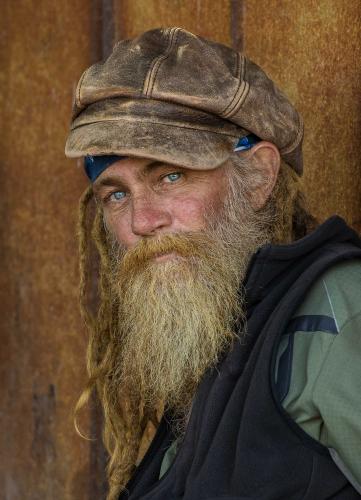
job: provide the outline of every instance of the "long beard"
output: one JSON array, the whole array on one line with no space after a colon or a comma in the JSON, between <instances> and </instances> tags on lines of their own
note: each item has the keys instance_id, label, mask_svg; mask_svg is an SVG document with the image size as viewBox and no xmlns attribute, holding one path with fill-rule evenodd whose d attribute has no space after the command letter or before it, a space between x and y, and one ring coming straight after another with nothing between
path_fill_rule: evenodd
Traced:
<instances>
[{"instance_id":1,"label":"long beard","mask_svg":"<svg viewBox=\"0 0 361 500\"><path fill-rule=\"evenodd\" d=\"M133 249L126 251L116 246L113 255L113 293L119 302L118 345L117 378L120 384L119 392L151 408L164 404L180 415L188 411L195 391L206 371L217 364L221 356L229 350L236 337L235 324L242 325L244 316L244 293L241 285L252 253L267 238L252 210L247 213L239 204L239 214L230 203L218 218L209 217L206 231L195 233L165 234L153 239L144 239ZM157 260L159 256L170 252L174 254L173 258L166 260Z\"/></svg>"},{"instance_id":2,"label":"long beard","mask_svg":"<svg viewBox=\"0 0 361 500\"><path fill-rule=\"evenodd\" d=\"M222 255L205 235L166 235L154 241L143 241L135 250L128 253L121 263L117 286L121 299L119 324L123 345L121 359L123 382L131 394L137 393L146 405L153 405L162 402L170 407L178 409L188 405L195 388L208 367L216 364L221 354L229 347L233 337L233 325L235 318L241 314L240 301L237 292L238 276L229 258L222 260ZM165 262L154 262L154 255L169 251L176 252L177 257Z\"/></svg>"}]
</instances>

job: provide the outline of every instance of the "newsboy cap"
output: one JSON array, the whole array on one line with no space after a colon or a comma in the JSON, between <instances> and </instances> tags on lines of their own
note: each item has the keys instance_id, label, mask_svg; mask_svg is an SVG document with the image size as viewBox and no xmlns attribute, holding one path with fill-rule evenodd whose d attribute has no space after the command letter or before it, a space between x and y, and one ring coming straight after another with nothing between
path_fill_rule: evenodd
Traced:
<instances>
[{"instance_id":1,"label":"newsboy cap","mask_svg":"<svg viewBox=\"0 0 361 500\"><path fill-rule=\"evenodd\" d=\"M229 156L240 138L251 133L276 145L282 157L298 174L302 174L302 149L303 127L301 117L286 97L267 76L262 69L242 54L222 44L207 40L177 27L156 29L144 33L132 40L123 40L116 44L111 55L103 62L93 65L84 72L77 86L70 133L66 143L66 156L73 157L107 155L111 154L151 158L196 169L213 169L222 164Z\"/></svg>"}]
</instances>

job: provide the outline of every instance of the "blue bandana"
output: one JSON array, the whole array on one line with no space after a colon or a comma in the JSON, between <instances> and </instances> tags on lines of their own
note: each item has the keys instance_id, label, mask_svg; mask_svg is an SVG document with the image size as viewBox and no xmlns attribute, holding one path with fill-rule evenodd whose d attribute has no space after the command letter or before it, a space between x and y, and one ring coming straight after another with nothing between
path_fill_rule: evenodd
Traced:
<instances>
[{"instance_id":1,"label":"blue bandana","mask_svg":"<svg viewBox=\"0 0 361 500\"><path fill-rule=\"evenodd\" d=\"M261 139L257 136L254 134L250 134L241 138L240 138L234 149L235 152L241 151L249 149L257 143L261 141L263 139Z\"/></svg>"},{"instance_id":2,"label":"blue bandana","mask_svg":"<svg viewBox=\"0 0 361 500\"><path fill-rule=\"evenodd\" d=\"M107 155L93 156L87 155L84 159L84 165L85 171L89 179L94 182L101 173L108 167L112 164L122 159L128 158L125 156L111 155ZM246 136L241 138L236 145L234 150L235 152L249 149L256 143L262 141L255 134L250 134Z\"/></svg>"},{"instance_id":3,"label":"blue bandana","mask_svg":"<svg viewBox=\"0 0 361 500\"><path fill-rule=\"evenodd\" d=\"M94 182L101 173L108 167L112 164L122 159L126 159L126 156L111 155L91 156L89 155L84 158L84 165L85 171L89 179Z\"/></svg>"}]
</instances>

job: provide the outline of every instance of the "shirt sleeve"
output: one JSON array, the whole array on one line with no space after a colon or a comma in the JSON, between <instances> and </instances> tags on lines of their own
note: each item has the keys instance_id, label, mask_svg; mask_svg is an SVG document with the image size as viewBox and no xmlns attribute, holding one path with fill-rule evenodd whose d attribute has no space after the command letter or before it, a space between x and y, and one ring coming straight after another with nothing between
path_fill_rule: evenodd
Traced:
<instances>
[{"instance_id":1,"label":"shirt sleeve","mask_svg":"<svg viewBox=\"0 0 361 500\"><path fill-rule=\"evenodd\" d=\"M361 312L354 317L350 317L334 340L314 385L313 398L313 403L323 422L321 429L320 438L321 443L337 452L338 457L350 472L360 486L361 484Z\"/></svg>"},{"instance_id":2,"label":"shirt sleeve","mask_svg":"<svg viewBox=\"0 0 361 500\"><path fill-rule=\"evenodd\" d=\"M360 488L361 482L361 260L339 263L326 272L313 286L295 316L294 321L297 325L297 318L302 318L302 324L307 325L283 337L278 352L278 361L285 357L285 353L292 348L292 354L288 353L289 365L289 385L287 393L282 402L283 406L290 415L305 431L330 449L332 458L352 483ZM313 322L317 326L312 329L312 320L314 318L329 318L325 321ZM323 328L328 320L334 321L334 328ZM276 366L276 378L280 369Z\"/></svg>"}]
</instances>

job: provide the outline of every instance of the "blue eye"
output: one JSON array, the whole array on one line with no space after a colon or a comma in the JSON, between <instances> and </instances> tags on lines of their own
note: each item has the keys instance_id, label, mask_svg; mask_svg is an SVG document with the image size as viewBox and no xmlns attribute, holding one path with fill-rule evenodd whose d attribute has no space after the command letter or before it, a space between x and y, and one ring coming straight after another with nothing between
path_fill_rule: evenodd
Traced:
<instances>
[{"instance_id":1,"label":"blue eye","mask_svg":"<svg viewBox=\"0 0 361 500\"><path fill-rule=\"evenodd\" d=\"M177 172L167 174L165 178L169 180L170 182L174 182L178 180L181 176L181 173Z\"/></svg>"},{"instance_id":2,"label":"blue eye","mask_svg":"<svg viewBox=\"0 0 361 500\"><path fill-rule=\"evenodd\" d=\"M117 191L113 193L112 193L110 197L110 200L113 201L118 201L123 199L126 195L127 194L123 191Z\"/></svg>"}]
</instances>

